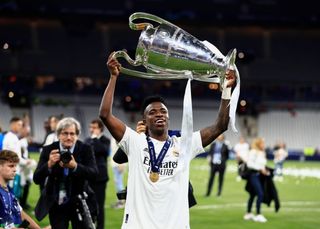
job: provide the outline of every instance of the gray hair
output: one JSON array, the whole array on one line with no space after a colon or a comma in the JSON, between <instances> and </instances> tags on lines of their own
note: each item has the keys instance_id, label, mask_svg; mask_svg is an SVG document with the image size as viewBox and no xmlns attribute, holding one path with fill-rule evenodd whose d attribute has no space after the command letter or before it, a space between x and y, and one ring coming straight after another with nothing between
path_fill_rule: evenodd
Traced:
<instances>
[{"instance_id":1,"label":"gray hair","mask_svg":"<svg viewBox=\"0 0 320 229\"><path fill-rule=\"evenodd\" d=\"M64 118L58 122L56 131L58 136L59 135L61 135L59 134L63 131L62 130L67 128L73 125L75 126L76 130L76 134L79 135L80 135L81 131L81 126L79 122L75 118L71 117L68 117Z\"/></svg>"}]
</instances>

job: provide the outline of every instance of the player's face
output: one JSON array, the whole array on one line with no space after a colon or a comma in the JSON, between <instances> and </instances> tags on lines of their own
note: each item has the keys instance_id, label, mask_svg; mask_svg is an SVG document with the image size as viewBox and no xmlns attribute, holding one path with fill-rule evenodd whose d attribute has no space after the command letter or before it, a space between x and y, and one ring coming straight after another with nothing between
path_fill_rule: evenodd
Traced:
<instances>
[{"instance_id":1,"label":"player's face","mask_svg":"<svg viewBox=\"0 0 320 229\"><path fill-rule=\"evenodd\" d=\"M75 144L78 139L78 136L76 132L76 128L75 125L72 125L68 127L63 129L62 130L58 137L60 142L64 148L70 148Z\"/></svg>"},{"instance_id":2,"label":"player's face","mask_svg":"<svg viewBox=\"0 0 320 229\"><path fill-rule=\"evenodd\" d=\"M5 182L6 180L6 182L14 179L15 175L16 175L17 163L11 162L6 162L0 165L0 175Z\"/></svg>"},{"instance_id":3,"label":"player's face","mask_svg":"<svg viewBox=\"0 0 320 229\"><path fill-rule=\"evenodd\" d=\"M160 102L153 102L146 107L145 112L145 119L146 125L151 132L153 133L160 134L167 130L168 129L169 121L169 116L167 107L162 103Z\"/></svg>"}]
</instances>

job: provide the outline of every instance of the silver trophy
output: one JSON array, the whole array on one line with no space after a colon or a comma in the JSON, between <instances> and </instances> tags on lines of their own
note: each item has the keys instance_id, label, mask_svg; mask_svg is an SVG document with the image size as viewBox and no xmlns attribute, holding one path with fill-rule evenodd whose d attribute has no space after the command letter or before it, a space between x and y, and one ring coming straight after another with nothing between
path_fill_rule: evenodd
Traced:
<instances>
[{"instance_id":1,"label":"silver trophy","mask_svg":"<svg viewBox=\"0 0 320 229\"><path fill-rule=\"evenodd\" d=\"M129 18L129 27L134 30L142 30L136 50L135 59L133 61L125 51L118 51L114 53L113 57L118 58L122 57L130 64L134 66L144 66L147 72L142 72L135 70L121 67L120 71L127 75L151 79L166 80L183 79L187 79L191 77L196 80L214 83L219 83L223 85L227 69L234 69L236 54L236 49L230 51L227 56L222 55L221 52L208 42L202 42L187 32L167 21L154 15L141 12L133 13ZM146 19L160 24L156 27L147 22L134 24L133 21L139 19Z\"/></svg>"}]
</instances>

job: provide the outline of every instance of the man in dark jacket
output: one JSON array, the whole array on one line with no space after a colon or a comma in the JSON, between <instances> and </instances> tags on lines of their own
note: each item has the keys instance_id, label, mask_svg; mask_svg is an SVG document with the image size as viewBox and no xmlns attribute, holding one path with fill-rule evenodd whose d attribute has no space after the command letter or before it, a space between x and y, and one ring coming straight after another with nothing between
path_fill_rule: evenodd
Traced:
<instances>
[{"instance_id":1,"label":"man in dark jacket","mask_svg":"<svg viewBox=\"0 0 320 229\"><path fill-rule=\"evenodd\" d=\"M81 218L79 215L84 210L80 207L78 197L85 192L89 195L88 203L91 213L94 211L95 201L90 199L93 193L87 182L98 174L96 162L91 147L78 140L80 132L80 125L78 121L70 117L62 119L58 124L57 129L57 134L59 141L53 143L43 148L39 162L34 174L34 182L37 184L45 184L44 190L42 191L41 196L37 204L35 211L37 219L40 220L48 213L50 222L52 228L67 229L70 220L72 224L72 228L86 228L84 224L84 219L92 216L84 213Z\"/></svg>"},{"instance_id":2,"label":"man in dark jacket","mask_svg":"<svg viewBox=\"0 0 320 229\"><path fill-rule=\"evenodd\" d=\"M210 168L210 176L208 184L208 187L206 195L207 197L210 196L212 189L215 176L216 173L219 173L219 179L217 196L221 195L224 177L224 175L226 168L226 163L229 157L229 150L228 146L224 141L225 139L223 134L222 134L211 144L208 156L209 160Z\"/></svg>"},{"instance_id":3,"label":"man in dark jacket","mask_svg":"<svg viewBox=\"0 0 320 229\"><path fill-rule=\"evenodd\" d=\"M91 121L89 129L91 137L85 140L85 144L86 143L92 146L94 152L95 158L98 168L99 174L91 181L89 183L96 195L97 200L98 204L98 210L99 208L97 219L97 229L104 229L104 212L105 194L107 185L107 181L109 180L107 165L107 158L109 154L110 150L110 139L103 135L103 131L104 127L102 121L97 119Z\"/></svg>"}]
</instances>

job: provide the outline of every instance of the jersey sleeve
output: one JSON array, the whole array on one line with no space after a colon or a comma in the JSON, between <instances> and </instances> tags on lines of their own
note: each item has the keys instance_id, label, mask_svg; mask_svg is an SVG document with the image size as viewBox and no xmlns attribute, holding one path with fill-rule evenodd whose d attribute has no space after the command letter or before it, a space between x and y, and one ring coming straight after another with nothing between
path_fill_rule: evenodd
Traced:
<instances>
[{"instance_id":1,"label":"jersey sleeve","mask_svg":"<svg viewBox=\"0 0 320 229\"><path fill-rule=\"evenodd\" d=\"M138 153L136 149L135 151L135 146L139 146L137 145L141 144L141 135L143 134L138 134L137 132L130 128L131 127L126 126L126 129L124 134L122 138L119 143L119 147L129 156L130 156L130 154Z\"/></svg>"}]
</instances>

